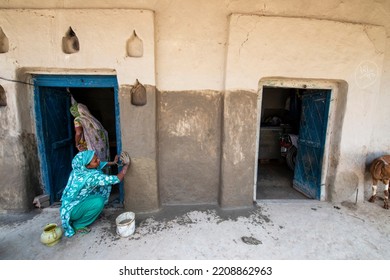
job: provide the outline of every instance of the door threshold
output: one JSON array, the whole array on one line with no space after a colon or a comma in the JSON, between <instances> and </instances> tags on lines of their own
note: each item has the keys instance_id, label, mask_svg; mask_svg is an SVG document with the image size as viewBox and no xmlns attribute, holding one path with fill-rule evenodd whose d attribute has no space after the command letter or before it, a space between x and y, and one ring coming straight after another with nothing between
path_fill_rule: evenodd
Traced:
<instances>
[{"instance_id":1,"label":"door threshold","mask_svg":"<svg viewBox=\"0 0 390 280\"><path fill-rule=\"evenodd\" d=\"M270 204L279 203L277 204L284 203L284 204L291 203L313 203L322 202L318 200L308 199L257 199L256 202L258 204Z\"/></svg>"}]
</instances>

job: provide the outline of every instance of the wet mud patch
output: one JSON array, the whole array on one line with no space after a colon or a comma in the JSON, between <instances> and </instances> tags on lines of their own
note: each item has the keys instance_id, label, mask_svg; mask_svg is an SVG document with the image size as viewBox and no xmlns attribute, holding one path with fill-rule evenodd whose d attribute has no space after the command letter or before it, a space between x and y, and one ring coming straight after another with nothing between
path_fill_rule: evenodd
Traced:
<instances>
[{"instance_id":1,"label":"wet mud patch","mask_svg":"<svg viewBox=\"0 0 390 280\"><path fill-rule=\"evenodd\" d=\"M152 218L148 218L140 223L138 227L137 229L136 227L136 232L142 235L151 234L155 234L161 231L169 229L173 227L172 223L175 223L172 221L158 221Z\"/></svg>"},{"instance_id":2,"label":"wet mud patch","mask_svg":"<svg viewBox=\"0 0 390 280\"><path fill-rule=\"evenodd\" d=\"M258 209L254 211L253 211L249 218L252 224L262 224L266 223L268 224L272 224L272 220L269 217L269 216L263 213L262 209Z\"/></svg>"},{"instance_id":3,"label":"wet mud patch","mask_svg":"<svg viewBox=\"0 0 390 280\"><path fill-rule=\"evenodd\" d=\"M170 230L177 226L190 228L199 223L208 223L217 225L227 221L240 221L265 228L265 224L274 225L266 212L265 208L257 206L249 208L241 209L225 210L213 205L209 206L203 205L201 206L171 206L165 207L157 213L149 214L136 214L135 223L135 233L128 237L129 240L140 240L144 236L157 234L163 231ZM117 235L115 220L117 216L121 214L125 210L105 213L101 218L102 222L106 222L108 225L102 228L102 239L97 241L100 245L104 241L103 238L108 238L112 241L116 241L122 238Z\"/></svg>"},{"instance_id":4,"label":"wet mud patch","mask_svg":"<svg viewBox=\"0 0 390 280\"><path fill-rule=\"evenodd\" d=\"M258 245L263 243L259 240L253 237L249 237L243 236L242 238L241 236L241 240L246 244L251 245Z\"/></svg>"}]
</instances>

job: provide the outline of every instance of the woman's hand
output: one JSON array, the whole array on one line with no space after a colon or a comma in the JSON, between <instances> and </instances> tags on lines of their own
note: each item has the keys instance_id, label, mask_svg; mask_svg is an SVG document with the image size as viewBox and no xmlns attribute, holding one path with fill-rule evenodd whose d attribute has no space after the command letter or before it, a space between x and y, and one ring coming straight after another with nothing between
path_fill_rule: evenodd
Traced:
<instances>
[{"instance_id":1,"label":"woman's hand","mask_svg":"<svg viewBox=\"0 0 390 280\"><path fill-rule=\"evenodd\" d=\"M117 164L119 159L119 155L116 155L113 162L115 164Z\"/></svg>"},{"instance_id":2,"label":"woman's hand","mask_svg":"<svg viewBox=\"0 0 390 280\"><path fill-rule=\"evenodd\" d=\"M76 146L79 152L87 150L87 149L86 145L80 144L79 144Z\"/></svg>"},{"instance_id":3,"label":"woman's hand","mask_svg":"<svg viewBox=\"0 0 390 280\"><path fill-rule=\"evenodd\" d=\"M118 160L119 156L117 154L114 159L114 161L108 162L107 163L108 166L118 165Z\"/></svg>"}]
</instances>

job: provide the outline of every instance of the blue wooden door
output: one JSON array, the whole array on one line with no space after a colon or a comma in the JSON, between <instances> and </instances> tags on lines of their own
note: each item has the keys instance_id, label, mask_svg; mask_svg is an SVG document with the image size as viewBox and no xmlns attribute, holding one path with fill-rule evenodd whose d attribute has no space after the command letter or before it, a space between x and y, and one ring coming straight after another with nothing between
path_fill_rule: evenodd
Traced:
<instances>
[{"instance_id":1,"label":"blue wooden door","mask_svg":"<svg viewBox=\"0 0 390 280\"><path fill-rule=\"evenodd\" d=\"M44 183L46 188L46 193L50 193L50 202L59 201L68 178L71 171L71 161L74 155L74 151L72 126L69 108L70 108L70 94L63 88L43 87L39 87L36 93L38 112L37 121L38 129L40 145L43 150L41 161L43 173Z\"/></svg>"},{"instance_id":2,"label":"blue wooden door","mask_svg":"<svg viewBox=\"0 0 390 280\"><path fill-rule=\"evenodd\" d=\"M320 199L321 183L321 173L325 140L329 107L330 91L326 90L312 90L312 91L302 96L302 109L299 132L299 136L294 174L293 187L310 198Z\"/></svg>"}]
</instances>

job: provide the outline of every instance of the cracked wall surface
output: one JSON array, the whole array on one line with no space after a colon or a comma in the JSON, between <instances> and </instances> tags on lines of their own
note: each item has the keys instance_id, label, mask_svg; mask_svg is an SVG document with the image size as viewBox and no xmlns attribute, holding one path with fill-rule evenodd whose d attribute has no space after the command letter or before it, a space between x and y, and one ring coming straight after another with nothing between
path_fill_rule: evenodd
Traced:
<instances>
[{"instance_id":1,"label":"cracked wall surface","mask_svg":"<svg viewBox=\"0 0 390 280\"><path fill-rule=\"evenodd\" d=\"M230 19L229 40L227 55L226 89L244 88L249 90L257 88L260 80L265 80L277 77L294 80L304 79L313 80L343 81L347 84L348 90L335 99L342 99L341 95L348 95L342 112L333 112L344 115L342 123L328 123L328 127L335 127L331 130L333 135L341 134L340 141L335 143L340 147L335 180L327 191L332 200L348 200L345 189L348 185L355 191L348 191L352 198L358 188L363 194L365 185L365 162L370 144L375 111L374 107L380 93L381 71L383 69L386 34L384 27L370 25L301 18L277 17L233 14ZM224 120L229 119L229 103L226 102ZM234 149L225 149L224 157L231 153L234 159ZM225 131L229 129L235 122L225 124ZM248 150L246 154L255 154L254 150ZM253 134L247 137L252 139L257 136ZM230 173L233 167L225 172ZM332 151L326 150L326 154Z\"/></svg>"}]
</instances>

